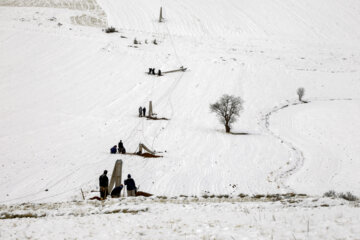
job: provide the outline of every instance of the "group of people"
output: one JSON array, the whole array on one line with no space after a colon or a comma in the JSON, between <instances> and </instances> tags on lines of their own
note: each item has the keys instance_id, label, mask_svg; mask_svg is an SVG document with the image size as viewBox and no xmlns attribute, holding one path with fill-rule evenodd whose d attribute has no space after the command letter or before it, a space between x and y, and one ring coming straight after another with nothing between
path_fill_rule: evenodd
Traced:
<instances>
[{"instance_id":1,"label":"group of people","mask_svg":"<svg viewBox=\"0 0 360 240\"><path fill-rule=\"evenodd\" d=\"M141 107L140 105L139 110L139 117L146 117L146 107Z\"/></svg>"},{"instance_id":2,"label":"group of people","mask_svg":"<svg viewBox=\"0 0 360 240\"><path fill-rule=\"evenodd\" d=\"M127 191L127 195L128 197L132 196L136 196L136 190L137 190L134 179L133 178L132 179L130 174L128 174L128 178L124 181L124 185L122 184L121 184L113 189L110 194L113 198L119 197L121 196L121 192L125 184ZM109 180L107 176L107 170L104 170L103 174L99 177L100 195L101 199L105 199L109 195L109 191L108 187L109 183Z\"/></svg>"},{"instance_id":3,"label":"group of people","mask_svg":"<svg viewBox=\"0 0 360 240\"><path fill-rule=\"evenodd\" d=\"M149 68L149 70L148 74L156 75L155 70L155 68ZM159 69L157 73L158 76L161 76L162 74L161 70Z\"/></svg>"},{"instance_id":4,"label":"group of people","mask_svg":"<svg viewBox=\"0 0 360 240\"><path fill-rule=\"evenodd\" d=\"M120 140L120 143L119 141L118 146L114 145L110 150L110 153L113 154L119 153L124 154L126 153L126 150L123 144L122 140Z\"/></svg>"}]
</instances>

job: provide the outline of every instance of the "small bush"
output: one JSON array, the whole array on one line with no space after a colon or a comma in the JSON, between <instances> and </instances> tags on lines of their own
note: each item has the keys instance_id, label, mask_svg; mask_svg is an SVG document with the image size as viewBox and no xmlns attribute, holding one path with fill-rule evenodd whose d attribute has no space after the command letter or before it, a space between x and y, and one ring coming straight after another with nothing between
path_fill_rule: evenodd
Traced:
<instances>
[{"instance_id":1,"label":"small bush","mask_svg":"<svg viewBox=\"0 0 360 240\"><path fill-rule=\"evenodd\" d=\"M261 194L257 194L252 196L254 197L252 198L259 199L265 197L265 195Z\"/></svg>"},{"instance_id":2,"label":"small bush","mask_svg":"<svg viewBox=\"0 0 360 240\"><path fill-rule=\"evenodd\" d=\"M155 45L157 45L158 44L155 38L153 41L154 46Z\"/></svg>"},{"instance_id":3,"label":"small bush","mask_svg":"<svg viewBox=\"0 0 360 240\"><path fill-rule=\"evenodd\" d=\"M106 28L105 31L107 33L111 33L118 32L115 28L111 26L111 27Z\"/></svg>"},{"instance_id":4,"label":"small bush","mask_svg":"<svg viewBox=\"0 0 360 240\"><path fill-rule=\"evenodd\" d=\"M135 38L133 42L135 45L140 43L139 42L136 38Z\"/></svg>"},{"instance_id":5,"label":"small bush","mask_svg":"<svg viewBox=\"0 0 360 240\"><path fill-rule=\"evenodd\" d=\"M39 214L39 215L35 213L21 213L19 214L15 213L11 213L3 212L5 213L0 213L0 219L6 219L23 218L41 218L46 216L46 214Z\"/></svg>"},{"instance_id":6,"label":"small bush","mask_svg":"<svg viewBox=\"0 0 360 240\"><path fill-rule=\"evenodd\" d=\"M167 196L157 196L157 198L162 199L167 199Z\"/></svg>"},{"instance_id":7,"label":"small bush","mask_svg":"<svg viewBox=\"0 0 360 240\"><path fill-rule=\"evenodd\" d=\"M243 198L249 196L246 194L240 193L238 196L238 197Z\"/></svg>"},{"instance_id":8,"label":"small bush","mask_svg":"<svg viewBox=\"0 0 360 240\"><path fill-rule=\"evenodd\" d=\"M350 192L346 192L348 193L339 193L338 197L341 198L342 198L349 201L356 201L358 198Z\"/></svg>"},{"instance_id":9,"label":"small bush","mask_svg":"<svg viewBox=\"0 0 360 240\"><path fill-rule=\"evenodd\" d=\"M323 195L324 197L335 198L337 197L336 192L332 190L329 191L324 193Z\"/></svg>"},{"instance_id":10,"label":"small bush","mask_svg":"<svg viewBox=\"0 0 360 240\"><path fill-rule=\"evenodd\" d=\"M340 198L344 199L348 201L357 201L358 199L358 197L357 197L350 192L344 193L338 193L338 195L335 191L331 190L327 192L322 196L326 197L335 198Z\"/></svg>"}]
</instances>

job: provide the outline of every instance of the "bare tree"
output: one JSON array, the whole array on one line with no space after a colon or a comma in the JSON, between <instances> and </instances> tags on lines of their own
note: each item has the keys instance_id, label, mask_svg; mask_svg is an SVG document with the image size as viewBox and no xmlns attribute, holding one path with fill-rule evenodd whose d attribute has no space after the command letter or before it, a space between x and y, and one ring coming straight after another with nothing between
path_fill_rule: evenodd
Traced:
<instances>
[{"instance_id":1,"label":"bare tree","mask_svg":"<svg viewBox=\"0 0 360 240\"><path fill-rule=\"evenodd\" d=\"M221 123L224 124L226 132L230 133L231 128L231 124L235 122L240 112L243 108L243 101L240 97L236 97L232 95L229 95L225 94L215 103L214 104L210 104L210 108L211 112L215 112L218 117Z\"/></svg>"},{"instance_id":2,"label":"bare tree","mask_svg":"<svg viewBox=\"0 0 360 240\"><path fill-rule=\"evenodd\" d=\"M305 90L302 86L301 88L298 88L297 90L297 94L300 102L301 101L302 103L302 97L304 96Z\"/></svg>"}]
</instances>

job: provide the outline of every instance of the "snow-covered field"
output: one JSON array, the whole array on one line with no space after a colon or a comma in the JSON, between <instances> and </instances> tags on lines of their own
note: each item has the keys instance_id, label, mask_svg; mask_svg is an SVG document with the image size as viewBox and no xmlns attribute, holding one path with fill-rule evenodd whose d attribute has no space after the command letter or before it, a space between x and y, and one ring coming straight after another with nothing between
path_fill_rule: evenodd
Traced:
<instances>
[{"instance_id":1,"label":"snow-covered field","mask_svg":"<svg viewBox=\"0 0 360 240\"><path fill-rule=\"evenodd\" d=\"M295 192L318 196L329 190L360 195L360 58L360 3L355 0L307 0L297 1L275 0L187 0L177 1L149 0L116 1L100 0L0 0L0 203L10 207L25 202L65 202L82 200L80 189L84 191L86 198L93 196L98 184L98 177L105 168L111 171L116 159L124 160L123 174L131 173L142 190L158 196L221 194L236 196L240 193L258 194ZM255 210L236 227L238 216L237 209L249 207L243 203L210 203L205 206L197 203L184 206L195 209L192 213L205 224L213 224L211 220L230 219L230 234L220 234L227 223L215 224L210 231L188 236L194 238L239 239L238 236L263 239L305 239L307 232L297 235L310 213L322 229L321 219L327 217L334 223L341 212L341 220L359 225L358 208L348 204L316 209L296 205L300 208L279 208L278 204L248 203L251 209L263 208L268 219L258 223L259 228L249 231L242 227L256 215ZM224 93L241 96L244 101L244 109L238 122L234 124L233 131L249 135L228 135L208 107ZM184 217L181 204L161 210L161 204L143 203L150 210L131 217L132 221L152 221L158 217L164 228L169 228L164 222ZM164 158L148 159L127 155L110 155L108 150L122 138L128 152L135 152L140 142L161 153ZM19 233L23 229L38 229L27 219L0 220L2 226L10 227L4 235L9 238L27 238ZM146 106L151 99L157 116L169 118L169 121L151 121L137 117L138 106ZM60 237L62 231L50 228L63 222L64 216L48 216L36 220L34 224L44 225L44 219L49 223L46 234ZM108 219L106 215L80 217L70 216L68 228L86 221L88 229L100 218ZM150 76L144 73L151 67L165 71L185 66L189 71L169 74L162 77ZM273 211L278 211L283 220L263 228ZM338 238L337 228L310 236L318 239L327 235ZM299 104L296 93L297 87L304 87L306 104ZM285 224L294 213L297 218L292 223L302 225L294 231ZM98 227L95 234L78 238L102 238L107 234ZM107 35L101 30L107 26L114 26L120 32ZM354 240L357 232L343 226L349 234L341 237ZM164 23L158 23L159 7L163 7ZM193 221L183 232L197 231ZM148 235L132 235L128 238L152 238ZM45 236L34 233L28 237L41 238ZM214 219L207 212L209 208L214 212ZM135 38L142 43L138 45L132 44ZM171 232L167 231L163 238L171 236ZM120 218L117 213L109 218ZM143 205L140 199L135 205ZM118 202L106 202L112 206ZM273 235L267 233L275 228ZM155 38L158 44L151 43Z\"/></svg>"},{"instance_id":2,"label":"snow-covered field","mask_svg":"<svg viewBox=\"0 0 360 240\"><path fill-rule=\"evenodd\" d=\"M180 197L171 199L157 198L146 199L138 198L105 201L105 203L96 201L67 202L52 204L31 204L13 205L9 207L0 207L0 211L6 211L8 215L1 214L1 222L0 229L2 239L108 239L109 237L117 239L273 239L359 239L360 231L358 227L360 220L360 210L359 205L351 205L344 201L332 199L298 197L294 198L286 197L281 200L237 198L208 198Z\"/></svg>"}]
</instances>

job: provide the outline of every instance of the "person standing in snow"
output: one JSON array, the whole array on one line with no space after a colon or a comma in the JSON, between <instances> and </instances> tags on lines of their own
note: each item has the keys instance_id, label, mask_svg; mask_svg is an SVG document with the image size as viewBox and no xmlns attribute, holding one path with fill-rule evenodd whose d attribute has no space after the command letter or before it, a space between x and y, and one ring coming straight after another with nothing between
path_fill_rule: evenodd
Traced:
<instances>
[{"instance_id":1,"label":"person standing in snow","mask_svg":"<svg viewBox=\"0 0 360 240\"><path fill-rule=\"evenodd\" d=\"M136 187L134 179L132 179L130 174L128 174L128 179L127 179L124 181L124 185L128 186L127 187L127 195L128 197L132 196L136 196Z\"/></svg>"},{"instance_id":2,"label":"person standing in snow","mask_svg":"<svg viewBox=\"0 0 360 240\"><path fill-rule=\"evenodd\" d=\"M139 117L142 117L142 112L143 110L141 106L139 108Z\"/></svg>"},{"instance_id":3,"label":"person standing in snow","mask_svg":"<svg viewBox=\"0 0 360 240\"><path fill-rule=\"evenodd\" d=\"M123 144L123 143L121 139L120 142L118 144L118 152L123 154L127 152L126 151Z\"/></svg>"},{"instance_id":4,"label":"person standing in snow","mask_svg":"<svg viewBox=\"0 0 360 240\"><path fill-rule=\"evenodd\" d=\"M101 199L106 199L106 198L108 194L108 185L109 181L107 175L107 170L104 170L103 174L99 177L100 194Z\"/></svg>"},{"instance_id":5,"label":"person standing in snow","mask_svg":"<svg viewBox=\"0 0 360 240\"><path fill-rule=\"evenodd\" d=\"M144 106L142 110L143 112L143 117L147 116L146 115L146 108Z\"/></svg>"}]
</instances>

